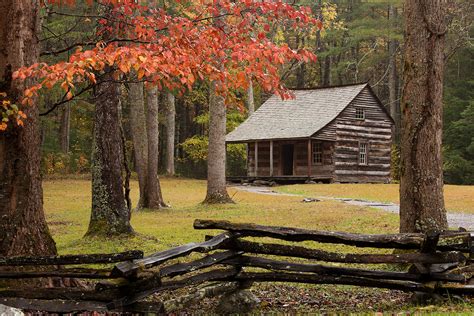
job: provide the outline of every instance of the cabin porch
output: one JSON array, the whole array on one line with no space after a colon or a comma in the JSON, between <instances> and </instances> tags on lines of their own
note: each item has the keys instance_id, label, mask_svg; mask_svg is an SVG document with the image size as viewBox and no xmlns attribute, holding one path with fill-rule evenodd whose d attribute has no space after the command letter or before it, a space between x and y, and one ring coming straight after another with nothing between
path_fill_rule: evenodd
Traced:
<instances>
[{"instance_id":1,"label":"cabin porch","mask_svg":"<svg viewBox=\"0 0 474 316\"><path fill-rule=\"evenodd\" d=\"M334 168L333 158L334 146L334 142L320 140L312 138L308 139L266 140L247 142L247 174L235 177L228 177L228 180L233 182L263 180L267 181L284 182L303 182L308 180L329 182L333 180Z\"/></svg>"}]
</instances>

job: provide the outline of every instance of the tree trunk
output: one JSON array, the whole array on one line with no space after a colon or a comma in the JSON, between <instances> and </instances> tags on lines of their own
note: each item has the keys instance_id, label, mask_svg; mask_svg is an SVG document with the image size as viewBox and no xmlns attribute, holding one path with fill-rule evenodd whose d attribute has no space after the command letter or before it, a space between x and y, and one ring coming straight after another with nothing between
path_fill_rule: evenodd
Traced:
<instances>
[{"instance_id":1,"label":"tree trunk","mask_svg":"<svg viewBox=\"0 0 474 316\"><path fill-rule=\"evenodd\" d=\"M398 79L396 60L396 54L398 43L395 39L389 39L388 45L389 61L388 87L389 91L389 98L390 112L391 116L395 122L395 125L393 133L393 138L396 144L399 144L400 121L398 95L397 83ZM392 26L393 29L397 19L397 8L393 4L389 4L389 22Z\"/></svg>"},{"instance_id":2,"label":"tree trunk","mask_svg":"<svg viewBox=\"0 0 474 316\"><path fill-rule=\"evenodd\" d=\"M247 92L247 100L248 110L249 116L253 114L255 112L255 108L254 93L253 84L252 80L249 80L249 86Z\"/></svg>"},{"instance_id":3,"label":"tree trunk","mask_svg":"<svg viewBox=\"0 0 474 316\"><path fill-rule=\"evenodd\" d=\"M148 160L148 144L146 124L146 120L144 98L143 83L129 83L129 90L128 99L130 111L130 127L134 151L135 166L138 177L140 197L137 205L137 209L142 208L146 183Z\"/></svg>"},{"instance_id":4,"label":"tree trunk","mask_svg":"<svg viewBox=\"0 0 474 316\"><path fill-rule=\"evenodd\" d=\"M56 254L56 247L47 227L43 209L43 196L40 169L40 142L39 111L37 106L20 106L27 116L23 127L9 127L7 131L0 132L0 257L19 255L49 255ZM0 91L7 93L9 99L17 105L20 92L26 87L19 81L12 82L11 73L20 67L39 62L39 46L38 42L39 26L39 5L38 1L22 0L9 0L0 2L0 13L2 17L0 21Z\"/></svg>"},{"instance_id":5,"label":"tree trunk","mask_svg":"<svg viewBox=\"0 0 474 316\"><path fill-rule=\"evenodd\" d=\"M306 64L302 63L298 68L296 74L296 88L301 89L305 87L306 68ZM304 48L305 44L305 38L298 35L297 35L296 39L298 48Z\"/></svg>"},{"instance_id":6,"label":"tree trunk","mask_svg":"<svg viewBox=\"0 0 474 316\"><path fill-rule=\"evenodd\" d=\"M331 85L331 56L326 56L324 59L323 67L324 71L323 69L322 87L327 87Z\"/></svg>"},{"instance_id":7,"label":"tree trunk","mask_svg":"<svg viewBox=\"0 0 474 316\"><path fill-rule=\"evenodd\" d=\"M401 203L400 220L400 232L410 232L434 230L442 230L448 228L443 196L443 179L441 146L442 138L442 131L444 55L446 24L446 1L432 0L407 0L405 6L405 33L404 84L402 100L402 109L403 113L401 143L401 175L400 198Z\"/></svg>"},{"instance_id":8,"label":"tree trunk","mask_svg":"<svg viewBox=\"0 0 474 316\"><path fill-rule=\"evenodd\" d=\"M226 146L225 142L226 128L226 109L224 97L217 95L216 88L216 82L212 82L210 89L210 107L209 112L210 116L209 131L209 142L207 164L207 195L203 203L210 203L208 204L219 203L231 203L233 202L226 189Z\"/></svg>"},{"instance_id":9,"label":"tree trunk","mask_svg":"<svg viewBox=\"0 0 474 316\"><path fill-rule=\"evenodd\" d=\"M170 176L174 176L175 172L175 167L174 163L175 155L175 129L176 116L175 99L174 95L170 92L167 93L166 112L166 174Z\"/></svg>"},{"instance_id":10,"label":"tree trunk","mask_svg":"<svg viewBox=\"0 0 474 316\"><path fill-rule=\"evenodd\" d=\"M163 200L158 174L158 166L159 150L158 146L159 140L158 104L158 91L156 87L149 87L147 90L147 121L146 125L147 129L148 147L148 161L145 194L143 200L143 207L150 209L159 209L167 206Z\"/></svg>"},{"instance_id":11,"label":"tree trunk","mask_svg":"<svg viewBox=\"0 0 474 316\"><path fill-rule=\"evenodd\" d=\"M119 105L120 101L119 94L119 85L113 81L112 70L107 67L104 80L97 85L94 92L96 101L94 123L94 132L92 156L92 212L88 230L85 236L100 236L107 237L115 235L125 235L134 233L130 223L130 211L126 204L124 192L122 175L123 159L123 151L121 135Z\"/></svg>"},{"instance_id":12,"label":"tree trunk","mask_svg":"<svg viewBox=\"0 0 474 316\"><path fill-rule=\"evenodd\" d=\"M61 111L60 130L59 129L60 147L62 152L66 154L69 153L70 145L70 114L71 110L69 104L65 104L67 105L64 105Z\"/></svg>"}]
</instances>

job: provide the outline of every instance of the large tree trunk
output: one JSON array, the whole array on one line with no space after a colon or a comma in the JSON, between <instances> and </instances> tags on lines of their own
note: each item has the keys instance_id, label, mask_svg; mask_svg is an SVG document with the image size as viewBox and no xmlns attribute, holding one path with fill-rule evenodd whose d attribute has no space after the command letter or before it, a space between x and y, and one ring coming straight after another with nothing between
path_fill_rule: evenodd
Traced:
<instances>
[{"instance_id":1,"label":"large tree trunk","mask_svg":"<svg viewBox=\"0 0 474 316\"><path fill-rule=\"evenodd\" d=\"M163 199L158 175L158 164L159 154L158 150L159 138L158 103L158 89L155 87L149 87L147 90L147 122L148 154L148 161L145 194L143 198L143 207L150 209L159 209L167 206Z\"/></svg>"},{"instance_id":2,"label":"large tree trunk","mask_svg":"<svg viewBox=\"0 0 474 316\"><path fill-rule=\"evenodd\" d=\"M133 145L134 150L135 166L138 177L140 197L137 205L137 209L143 208L143 201L146 183L148 160L148 144L145 109L144 98L143 83L129 83L129 91L128 98L130 113L130 126Z\"/></svg>"},{"instance_id":3,"label":"large tree trunk","mask_svg":"<svg viewBox=\"0 0 474 316\"><path fill-rule=\"evenodd\" d=\"M433 229L440 230L448 228L443 196L443 179L441 146L442 136L442 128L444 57L445 36L446 28L446 1L432 0L407 0L405 6L405 43L404 84L402 102L403 115L401 141L401 175L400 198L401 203L400 222L400 232L406 232L425 231Z\"/></svg>"},{"instance_id":4,"label":"large tree trunk","mask_svg":"<svg viewBox=\"0 0 474 316\"><path fill-rule=\"evenodd\" d=\"M130 211L127 206L124 193L122 173L123 161L123 146L121 136L119 105L120 101L119 94L119 85L113 81L112 70L108 68L103 81L99 83L95 89L95 98L96 104L94 122L94 133L91 172L92 170L92 212L88 230L85 236L104 236L133 234L133 230L130 224Z\"/></svg>"},{"instance_id":5,"label":"large tree trunk","mask_svg":"<svg viewBox=\"0 0 474 316\"><path fill-rule=\"evenodd\" d=\"M212 82L210 89L210 102L209 111L210 115L209 132L209 142L207 164L207 195L203 203L231 203L233 202L226 189L226 146L225 142L226 128L226 109L224 97L217 95L216 88L216 82Z\"/></svg>"},{"instance_id":6,"label":"large tree trunk","mask_svg":"<svg viewBox=\"0 0 474 316\"><path fill-rule=\"evenodd\" d=\"M59 131L60 145L61 151L66 154L69 152L70 148L70 111L71 113L70 105L64 105L61 111L60 127Z\"/></svg>"},{"instance_id":7,"label":"large tree trunk","mask_svg":"<svg viewBox=\"0 0 474 316\"><path fill-rule=\"evenodd\" d=\"M395 125L393 134L393 138L396 144L400 143L399 142L400 122L398 94L398 89L397 84L398 78L396 61L397 51L398 42L394 39L389 39L388 45L389 61L388 87L389 91L389 100L390 112L391 116L395 122ZM397 18L397 8L393 4L389 4L389 22L394 29Z\"/></svg>"},{"instance_id":8,"label":"large tree trunk","mask_svg":"<svg viewBox=\"0 0 474 316\"><path fill-rule=\"evenodd\" d=\"M23 128L10 126L8 130L0 133L0 257L19 255L49 255L56 254L56 247L47 227L43 210L43 196L40 169L40 141L39 112L37 106L20 106L27 116ZM5 0L0 2L0 69L0 91L7 93L9 99L17 104L20 93L24 88L24 84L17 81L12 82L11 77L12 72L20 67L36 63L39 57L38 33L39 35L39 5L37 1L25 0Z\"/></svg>"},{"instance_id":9,"label":"large tree trunk","mask_svg":"<svg viewBox=\"0 0 474 316\"><path fill-rule=\"evenodd\" d=\"M166 124L165 122L166 128L166 174L170 176L174 176L175 172L175 166L174 162L175 158L175 125L176 119L175 96L170 92L167 93L166 108Z\"/></svg>"}]
</instances>

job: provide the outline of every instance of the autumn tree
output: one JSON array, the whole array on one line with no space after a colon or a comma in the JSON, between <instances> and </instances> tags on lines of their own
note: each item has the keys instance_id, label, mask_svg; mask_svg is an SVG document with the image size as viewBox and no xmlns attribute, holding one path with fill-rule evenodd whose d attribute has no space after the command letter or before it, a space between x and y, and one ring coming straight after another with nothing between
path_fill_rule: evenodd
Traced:
<instances>
[{"instance_id":1,"label":"autumn tree","mask_svg":"<svg viewBox=\"0 0 474 316\"><path fill-rule=\"evenodd\" d=\"M413 232L435 230L443 230L448 228L443 192L442 146L443 108L443 84L445 60L445 38L447 30L447 1L429 0L407 0L404 7L405 23L404 82L401 106L403 114L401 140L400 232Z\"/></svg>"},{"instance_id":2,"label":"autumn tree","mask_svg":"<svg viewBox=\"0 0 474 316\"><path fill-rule=\"evenodd\" d=\"M95 73L99 74L93 94L95 105L94 130L91 171L92 175L92 205L90 222L86 236L108 236L132 234L133 230L130 223L131 207L127 202L122 171L125 161L123 136L121 124L120 85L117 81L117 77L114 71L114 67L105 66L103 70ZM99 40L106 41L121 35L117 29L120 24L113 22L99 30ZM114 20L117 14L112 5L104 5L99 11L106 20Z\"/></svg>"},{"instance_id":3,"label":"autumn tree","mask_svg":"<svg viewBox=\"0 0 474 316\"><path fill-rule=\"evenodd\" d=\"M225 96L219 94L218 89L226 82L221 80L214 80L210 82L209 93L209 127L207 165L207 190L204 202L209 204L222 203L231 203L233 202L227 191L226 184L226 145L225 141L226 133L226 111ZM229 30L226 19L215 19L213 21L213 25L222 31L215 35L222 37L226 35ZM220 15L226 15L226 9L222 7L220 2L216 0L216 5L215 16ZM221 62L220 69L225 68L224 60L221 56L215 56Z\"/></svg>"},{"instance_id":4,"label":"autumn tree","mask_svg":"<svg viewBox=\"0 0 474 316\"><path fill-rule=\"evenodd\" d=\"M98 22L101 26L98 31L102 39L93 44L81 43L67 47L62 51L71 51L71 55L67 61L54 64L37 63L16 71L13 76L20 81L34 76L39 82L24 90L23 103L30 104L40 89L61 86L67 99L74 99L75 95L80 94L80 86L90 84L95 85L95 95L97 100L110 107L110 113L99 112L103 119L110 119L109 114L115 118L118 99L115 95L117 81L126 81L132 71L136 73L138 81L147 81L151 88L174 90L191 89L196 80L207 80L220 83L216 90L217 97L227 96L230 89L247 89L250 76L268 92L275 92L284 97L290 96L280 81L279 67L291 60L315 60L315 55L305 50L292 50L285 44L278 45L267 39L267 32L276 21L287 28L301 28L318 22L311 17L310 10L304 7L297 7L278 1L250 1L237 2L222 0L218 10L213 1L182 1L173 16L164 9L149 7L130 1L104 1L110 9L107 14L99 17ZM123 189L119 185L119 157L109 157L108 163L101 162L117 170L110 170L115 185L103 186L104 182L98 182L101 188L108 190L101 201L104 212L112 212L118 207L118 215L105 216L92 216L100 225L90 225L96 227L117 223L109 232L129 231L129 214L123 207ZM114 141L119 133L113 124L111 130L105 131L99 125L97 132L104 132L104 140L95 139L107 150L97 148L97 155L113 154L106 146L109 138ZM215 24L215 19L223 19L229 27L225 32ZM101 181L105 181L103 169L97 166L95 175L101 175ZM175 13L186 9L186 18ZM119 156L121 152L117 145L114 155ZM100 99L102 94L108 96L108 100ZM155 154L148 149L148 156ZM100 104L98 109L107 109ZM101 89L108 86L107 91ZM116 216L121 220L115 221Z\"/></svg>"},{"instance_id":5,"label":"autumn tree","mask_svg":"<svg viewBox=\"0 0 474 316\"><path fill-rule=\"evenodd\" d=\"M47 227L43 210L43 195L40 170L40 146L39 113L35 98L30 99L31 106L21 102L22 94L26 87L30 82L12 80L12 72L22 67L31 65L39 61L39 45L38 40L39 26L39 2L29 0L9 0L1 2L0 7L0 64L0 114L2 118L0 127L0 151L0 256L25 255L50 255L56 253L56 247Z\"/></svg>"}]
</instances>

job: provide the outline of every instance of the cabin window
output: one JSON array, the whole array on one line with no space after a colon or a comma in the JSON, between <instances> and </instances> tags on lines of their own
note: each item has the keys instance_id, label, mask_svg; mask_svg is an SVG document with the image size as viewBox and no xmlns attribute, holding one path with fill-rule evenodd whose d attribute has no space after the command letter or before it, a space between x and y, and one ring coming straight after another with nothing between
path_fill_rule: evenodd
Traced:
<instances>
[{"instance_id":1,"label":"cabin window","mask_svg":"<svg viewBox=\"0 0 474 316\"><path fill-rule=\"evenodd\" d=\"M314 142L313 145L313 164L322 164L323 162L323 156L322 143L320 142Z\"/></svg>"},{"instance_id":2,"label":"cabin window","mask_svg":"<svg viewBox=\"0 0 474 316\"><path fill-rule=\"evenodd\" d=\"M365 119L365 113L364 108L358 107L356 107L356 119L361 119L361 120Z\"/></svg>"},{"instance_id":3,"label":"cabin window","mask_svg":"<svg viewBox=\"0 0 474 316\"><path fill-rule=\"evenodd\" d=\"M368 147L367 143L359 143L359 164L363 165L367 165L368 157Z\"/></svg>"}]
</instances>

